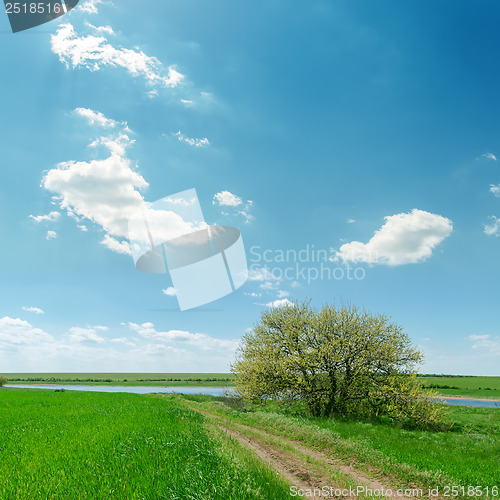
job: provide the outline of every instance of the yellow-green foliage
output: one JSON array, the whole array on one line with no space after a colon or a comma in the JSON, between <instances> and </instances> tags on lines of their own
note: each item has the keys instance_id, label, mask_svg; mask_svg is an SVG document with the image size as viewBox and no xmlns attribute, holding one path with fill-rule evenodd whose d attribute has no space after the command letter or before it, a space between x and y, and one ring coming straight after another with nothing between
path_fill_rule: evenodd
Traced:
<instances>
[{"instance_id":1,"label":"yellow-green foliage","mask_svg":"<svg viewBox=\"0 0 500 500\"><path fill-rule=\"evenodd\" d=\"M1 387L8 382L7 378L3 376L0 376L0 387Z\"/></svg>"},{"instance_id":2,"label":"yellow-green foliage","mask_svg":"<svg viewBox=\"0 0 500 500\"><path fill-rule=\"evenodd\" d=\"M422 359L422 354L413 347L410 339L403 331L401 326L392 322L386 315L376 315L350 305L338 307L326 305L318 311L311 307L307 301L283 307L265 310L252 331L245 334L236 361L231 368L236 375L236 388L243 397L252 401L271 399L286 401L302 398L312 415L348 414L385 415L400 419L410 419L419 425L439 422L440 406L425 399L429 397L415 376L415 369Z\"/></svg>"}]
</instances>

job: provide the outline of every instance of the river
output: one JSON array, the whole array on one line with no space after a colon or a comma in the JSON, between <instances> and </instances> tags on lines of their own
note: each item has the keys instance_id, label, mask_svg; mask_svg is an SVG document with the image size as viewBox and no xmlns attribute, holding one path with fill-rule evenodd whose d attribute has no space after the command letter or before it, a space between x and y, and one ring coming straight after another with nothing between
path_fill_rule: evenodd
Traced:
<instances>
[{"instance_id":1,"label":"river","mask_svg":"<svg viewBox=\"0 0 500 500\"><path fill-rule=\"evenodd\" d=\"M176 387L135 386L96 386L74 385L36 385L8 384L3 387L38 389L59 389L83 391L104 392L119 392L140 394L155 393L169 393L192 394L198 394L214 396L221 396L231 387L211 387L207 386L191 387L180 386ZM500 408L500 402L495 401L464 399L443 398L447 404L473 407Z\"/></svg>"}]
</instances>

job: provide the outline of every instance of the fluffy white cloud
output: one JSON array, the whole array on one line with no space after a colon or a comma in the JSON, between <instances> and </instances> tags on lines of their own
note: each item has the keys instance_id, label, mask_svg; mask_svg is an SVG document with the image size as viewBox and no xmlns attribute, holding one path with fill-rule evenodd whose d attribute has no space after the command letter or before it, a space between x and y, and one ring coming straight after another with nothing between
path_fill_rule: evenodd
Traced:
<instances>
[{"instance_id":1,"label":"fluffy white cloud","mask_svg":"<svg viewBox=\"0 0 500 500\"><path fill-rule=\"evenodd\" d=\"M107 331L109 328L102 326L98 325L98 326L84 328L78 327L71 327L68 331L69 337L72 341L76 342L89 343L93 343L102 344L106 342L105 338L98 334L97 331Z\"/></svg>"},{"instance_id":2,"label":"fluffy white cloud","mask_svg":"<svg viewBox=\"0 0 500 500\"><path fill-rule=\"evenodd\" d=\"M26 345L37 344L41 342L50 342L54 340L53 337L41 329L34 327L28 322L19 318L13 318L6 316L0 319L0 348L4 345Z\"/></svg>"},{"instance_id":3,"label":"fluffy white cloud","mask_svg":"<svg viewBox=\"0 0 500 500\"><path fill-rule=\"evenodd\" d=\"M46 239L48 240L53 239L57 237L57 235L56 231L50 230L48 232L47 230Z\"/></svg>"},{"instance_id":4,"label":"fluffy white cloud","mask_svg":"<svg viewBox=\"0 0 500 500\"><path fill-rule=\"evenodd\" d=\"M108 234L106 234L101 242L105 246L109 249L116 252L128 255L132 255L129 242L125 241L120 241L113 237Z\"/></svg>"},{"instance_id":5,"label":"fluffy white cloud","mask_svg":"<svg viewBox=\"0 0 500 500\"><path fill-rule=\"evenodd\" d=\"M37 314L44 314L44 311L41 309L36 307L32 307L22 306L22 309L27 312L31 312Z\"/></svg>"},{"instance_id":6,"label":"fluffy white cloud","mask_svg":"<svg viewBox=\"0 0 500 500\"><path fill-rule=\"evenodd\" d=\"M58 220L61 215L60 212L54 211L53 211L48 214L36 216L32 215L28 216L33 220L38 223L41 222L54 222Z\"/></svg>"},{"instance_id":7,"label":"fluffy white cloud","mask_svg":"<svg viewBox=\"0 0 500 500\"><path fill-rule=\"evenodd\" d=\"M95 32L100 34L104 33L110 35L114 35L115 33L112 27L110 26L95 26L90 23L86 22L85 21L85 25L90 28Z\"/></svg>"},{"instance_id":8,"label":"fluffy white cloud","mask_svg":"<svg viewBox=\"0 0 500 500\"><path fill-rule=\"evenodd\" d=\"M497 161L497 159L495 155L490 153L486 153L481 155L481 158L484 158L490 160Z\"/></svg>"},{"instance_id":9,"label":"fluffy white cloud","mask_svg":"<svg viewBox=\"0 0 500 500\"><path fill-rule=\"evenodd\" d=\"M288 291L282 290L278 290L278 297L279 299L287 297L290 295Z\"/></svg>"},{"instance_id":10,"label":"fluffy white cloud","mask_svg":"<svg viewBox=\"0 0 500 500\"><path fill-rule=\"evenodd\" d=\"M202 147L210 145L209 139L205 138L200 139L196 138L190 138L181 133L181 131L178 131L178 132L174 134L178 139L179 141L184 142L190 145L191 146L198 147Z\"/></svg>"},{"instance_id":11,"label":"fluffy white cloud","mask_svg":"<svg viewBox=\"0 0 500 500\"><path fill-rule=\"evenodd\" d=\"M490 216L489 218L492 222L489 224L484 224L484 233L489 236L500 236L500 218L498 218L494 216Z\"/></svg>"},{"instance_id":12,"label":"fluffy white cloud","mask_svg":"<svg viewBox=\"0 0 500 500\"><path fill-rule=\"evenodd\" d=\"M244 203L240 197L226 190L214 194L213 200L213 204L223 207L226 209L230 209L230 211L222 211L222 215L227 216L236 216L240 215L245 218L245 222L249 223L254 218L249 212L253 203L250 199Z\"/></svg>"},{"instance_id":13,"label":"fluffy white cloud","mask_svg":"<svg viewBox=\"0 0 500 500\"><path fill-rule=\"evenodd\" d=\"M283 307L294 306L294 303L290 301L286 298L282 299L278 299L273 301L266 304L264 304L268 307L276 308L277 307Z\"/></svg>"},{"instance_id":14,"label":"fluffy white cloud","mask_svg":"<svg viewBox=\"0 0 500 500\"><path fill-rule=\"evenodd\" d=\"M168 332L157 332L151 323L137 325L138 333L126 324L121 325L127 328L125 335L110 336L109 340L101 334L109 329L105 326L71 327L67 333L57 338L19 318L4 317L0 319L0 365L4 372L69 372L102 371L104 365L107 371L122 372L163 372L167 365L170 372L201 372L224 372L228 370L228 365L234 358L234 352L239 341L215 339L207 335L172 330Z\"/></svg>"},{"instance_id":15,"label":"fluffy white cloud","mask_svg":"<svg viewBox=\"0 0 500 500\"><path fill-rule=\"evenodd\" d=\"M275 277L269 270L267 267L257 267L254 265L252 265L248 272L248 281L259 281L263 282L268 281L277 281Z\"/></svg>"},{"instance_id":16,"label":"fluffy white cloud","mask_svg":"<svg viewBox=\"0 0 500 500\"><path fill-rule=\"evenodd\" d=\"M153 323L147 322L141 324L129 323L129 327L141 336L148 339L163 343L179 345L184 346L184 345L198 348L204 351L209 350L223 350L233 352L236 350L239 344L239 340L218 339L202 333L193 333L186 331L179 330L159 331L156 330Z\"/></svg>"},{"instance_id":17,"label":"fluffy white cloud","mask_svg":"<svg viewBox=\"0 0 500 500\"><path fill-rule=\"evenodd\" d=\"M485 351L491 355L500 355L500 337L496 337L488 334L482 334L480 335L469 335L468 340L473 343L472 349Z\"/></svg>"},{"instance_id":18,"label":"fluffy white cloud","mask_svg":"<svg viewBox=\"0 0 500 500\"><path fill-rule=\"evenodd\" d=\"M69 22L60 25L55 34L51 36L51 49L67 67L83 67L95 72L105 67L122 67L131 75L135 77L142 76L149 85L161 87L177 87L185 77L170 65L166 75L161 63L157 58L148 56L142 51L123 48L116 48L108 42L106 37L93 35L81 36L77 34L73 26Z\"/></svg>"},{"instance_id":19,"label":"fluffy white cloud","mask_svg":"<svg viewBox=\"0 0 500 500\"><path fill-rule=\"evenodd\" d=\"M118 125L122 125L126 127L126 123L122 122L118 122L112 119L106 118L101 112L97 112L93 110L86 108L75 108L74 113L87 119L88 123L91 125L97 125L106 128L114 128Z\"/></svg>"},{"instance_id":20,"label":"fluffy white cloud","mask_svg":"<svg viewBox=\"0 0 500 500\"><path fill-rule=\"evenodd\" d=\"M97 6L103 3L103 0L87 0L81 4L78 8L80 10L88 14L97 14L98 10Z\"/></svg>"},{"instance_id":21,"label":"fluffy white cloud","mask_svg":"<svg viewBox=\"0 0 500 500\"><path fill-rule=\"evenodd\" d=\"M386 222L367 243L355 241L342 245L336 257L346 262L363 262L371 264L381 264L391 266L395 266L424 261L431 256L435 247L451 234L453 228L452 221L445 217L417 209L413 209L410 213L402 213L385 217Z\"/></svg>"},{"instance_id":22,"label":"fluffy white cloud","mask_svg":"<svg viewBox=\"0 0 500 500\"><path fill-rule=\"evenodd\" d=\"M177 289L173 287L169 287L166 289L162 289L162 293L168 296L176 296L177 294Z\"/></svg>"},{"instance_id":23,"label":"fluffy white cloud","mask_svg":"<svg viewBox=\"0 0 500 500\"><path fill-rule=\"evenodd\" d=\"M350 224L358 222L355 220L356 219L348 218L346 222Z\"/></svg>"},{"instance_id":24,"label":"fluffy white cloud","mask_svg":"<svg viewBox=\"0 0 500 500\"><path fill-rule=\"evenodd\" d=\"M500 197L500 184L498 185L491 185L490 188L490 192L494 194L496 197Z\"/></svg>"},{"instance_id":25,"label":"fluffy white cloud","mask_svg":"<svg viewBox=\"0 0 500 500\"><path fill-rule=\"evenodd\" d=\"M91 147L103 146L109 155L103 159L97 159L89 161L71 161L63 162L47 172L42 181L42 187L55 194L54 199L60 207L76 220L80 228L82 220L86 219L102 227L106 234L101 242L104 246L118 253L131 254L129 243L119 238L130 238L141 243L146 236L141 234L129 234L128 221L145 216L159 231L155 236L163 242L198 228L195 224L186 222L176 212L152 209L150 203L146 202L141 192L149 186L127 156L127 148L134 142L123 130L118 130L114 135L102 137L91 143ZM108 119L93 111L102 123L107 123ZM95 116L87 114L82 116Z\"/></svg>"},{"instance_id":26,"label":"fluffy white cloud","mask_svg":"<svg viewBox=\"0 0 500 500\"><path fill-rule=\"evenodd\" d=\"M226 206L235 207L243 203L241 198L235 195L228 191L222 191L214 195L213 200L213 204L217 204L221 206Z\"/></svg>"}]
</instances>

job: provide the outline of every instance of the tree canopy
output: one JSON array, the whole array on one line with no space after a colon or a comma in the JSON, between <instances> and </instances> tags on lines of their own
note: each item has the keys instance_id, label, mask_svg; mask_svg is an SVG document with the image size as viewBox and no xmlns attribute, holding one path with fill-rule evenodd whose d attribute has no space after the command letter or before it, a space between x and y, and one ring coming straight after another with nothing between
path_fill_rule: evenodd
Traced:
<instances>
[{"instance_id":1,"label":"tree canopy","mask_svg":"<svg viewBox=\"0 0 500 500\"><path fill-rule=\"evenodd\" d=\"M235 363L230 368L236 375L236 389L247 400L264 401L271 399L281 401L302 400L312 415L350 414L383 415L399 418L409 418L420 424L437 421L440 411L439 405L433 404L416 377L416 368L423 358L401 326L393 322L386 315L374 314L351 305L334 306L324 305L319 311L310 306L310 301L265 310L252 330L244 335Z\"/></svg>"}]
</instances>

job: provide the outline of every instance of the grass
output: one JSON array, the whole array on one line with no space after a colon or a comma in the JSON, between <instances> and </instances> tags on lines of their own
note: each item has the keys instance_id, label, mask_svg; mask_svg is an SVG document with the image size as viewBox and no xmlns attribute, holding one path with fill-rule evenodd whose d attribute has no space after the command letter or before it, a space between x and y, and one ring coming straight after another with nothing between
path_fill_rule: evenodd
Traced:
<instances>
[{"instance_id":1,"label":"grass","mask_svg":"<svg viewBox=\"0 0 500 500\"><path fill-rule=\"evenodd\" d=\"M461 376L437 376L423 375L419 377L427 387L435 388L439 393L450 397L455 396L463 396L500 399L500 377Z\"/></svg>"},{"instance_id":2,"label":"grass","mask_svg":"<svg viewBox=\"0 0 500 500\"><path fill-rule=\"evenodd\" d=\"M1 500L55 499L59 498L78 499L248 499L287 498L289 490L286 484L252 455L209 425L203 417L182 405L175 399L162 399L149 395L92 393L86 392L9 389L0 389L0 429L0 496Z\"/></svg>"},{"instance_id":3,"label":"grass","mask_svg":"<svg viewBox=\"0 0 500 500\"><path fill-rule=\"evenodd\" d=\"M394 477L407 484L416 484L424 487L465 486L472 485L491 488L500 484L500 470L498 466L500 455L500 409L461 407L450 407L445 421L452 426L453 431L439 432L405 429L394 425L390 422L374 421L363 422L344 419L316 418L290 414L260 407L245 407L237 408L235 402L228 406L224 399L199 396L182 397L186 402L217 413L236 422L248 425L328 451L337 456L379 469L381 473Z\"/></svg>"},{"instance_id":4,"label":"grass","mask_svg":"<svg viewBox=\"0 0 500 500\"><path fill-rule=\"evenodd\" d=\"M169 386L216 386L221 387L233 385L234 375L226 373L9 373L4 375L8 380L8 384L43 384L88 385L138 386L156 386L160 387Z\"/></svg>"}]
</instances>

